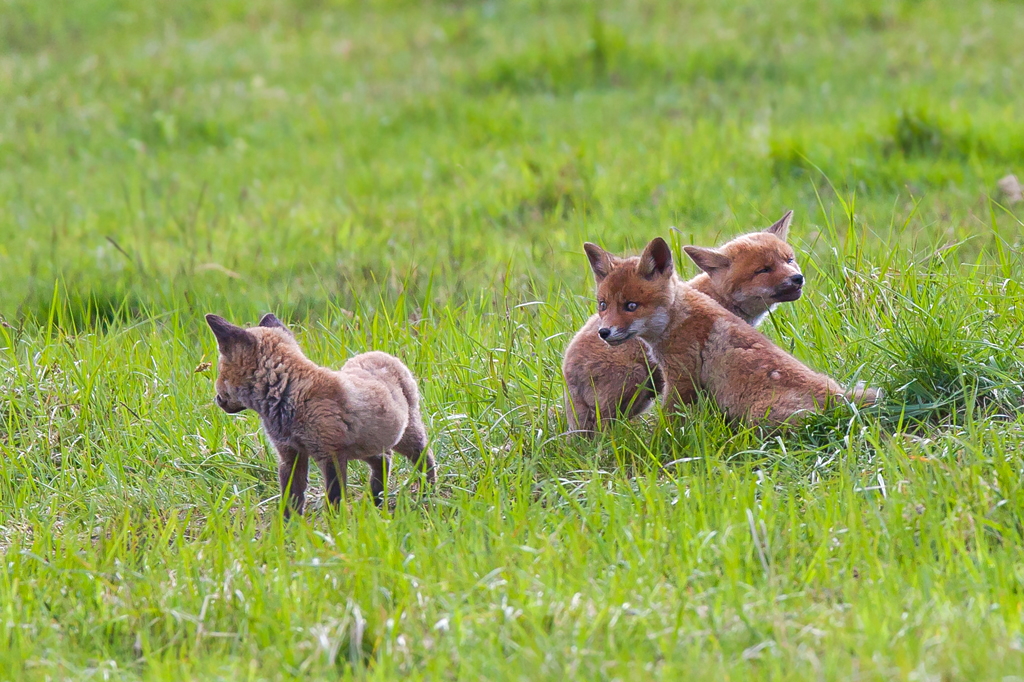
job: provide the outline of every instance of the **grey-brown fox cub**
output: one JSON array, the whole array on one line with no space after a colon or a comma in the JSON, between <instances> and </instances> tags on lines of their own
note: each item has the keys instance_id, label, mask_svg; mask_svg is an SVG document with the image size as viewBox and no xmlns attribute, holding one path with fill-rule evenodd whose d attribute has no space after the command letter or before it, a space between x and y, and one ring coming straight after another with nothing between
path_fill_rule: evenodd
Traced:
<instances>
[{"instance_id":1,"label":"grey-brown fox cub","mask_svg":"<svg viewBox=\"0 0 1024 682\"><path fill-rule=\"evenodd\" d=\"M305 357L291 333L272 313L263 317L257 327L246 329L232 324L212 313L205 318L216 337L220 353L216 386L216 402L225 412L234 413L250 408L258 413L279 458L279 478L282 495L289 494L289 508L302 514L308 477L308 461L311 457L323 473L328 501L333 504L341 500L347 481L347 464L350 459L367 461L371 470L371 490L376 504L381 506L392 450L404 455L425 472L428 483L435 482L435 460L427 448L427 434L420 414L418 386L409 369L398 359L383 352L369 352L352 357L337 371L320 367Z\"/></svg>"}]
</instances>

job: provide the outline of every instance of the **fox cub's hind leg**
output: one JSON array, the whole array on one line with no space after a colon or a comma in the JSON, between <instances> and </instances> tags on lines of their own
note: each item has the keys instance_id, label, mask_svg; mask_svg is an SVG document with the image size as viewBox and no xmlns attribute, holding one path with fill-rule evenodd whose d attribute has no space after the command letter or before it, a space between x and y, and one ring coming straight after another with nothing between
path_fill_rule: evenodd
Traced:
<instances>
[{"instance_id":1,"label":"fox cub's hind leg","mask_svg":"<svg viewBox=\"0 0 1024 682\"><path fill-rule=\"evenodd\" d=\"M435 460L427 446L427 434L419 410L415 409L410 416L409 422L400 441L394 446L393 450L408 458L419 471L425 474L427 482L432 486L436 480Z\"/></svg>"},{"instance_id":2,"label":"fox cub's hind leg","mask_svg":"<svg viewBox=\"0 0 1024 682\"><path fill-rule=\"evenodd\" d=\"M374 502L377 507L383 507L385 500L385 492L389 474L391 462L390 455L385 454L376 456L366 460L370 468L371 475L370 480L371 493L373 496Z\"/></svg>"},{"instance_id":3,"label":"fox cub's hind leg","mask_svg":"<svg viewBox=\"0 0 1024 682\"><path fill-rule=\"evenodd\" d=\"M347 460L343 457L328 457L317 462L323 476L326 496L329 504L338 506L344 494L347 486Z\"/></svg>"}]
</instances>

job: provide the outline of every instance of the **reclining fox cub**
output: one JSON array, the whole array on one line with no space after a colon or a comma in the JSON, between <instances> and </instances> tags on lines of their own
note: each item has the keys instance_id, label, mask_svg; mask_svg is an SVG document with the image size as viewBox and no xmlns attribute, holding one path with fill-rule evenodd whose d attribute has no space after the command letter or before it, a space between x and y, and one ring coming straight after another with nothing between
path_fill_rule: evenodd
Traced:
<instances>
[{"instance_id":1,"label":"reclining fox cub","mask_svg":"<svg viewBox=\"0 0 1024 682\"><path fill-rule=\"evenodd\" d=\"M773 344L755 328L676 276L670 249L662 238L651 240L640 257L618 258L591 243L584 244L597 284L600 324L598 335L613 347L639 335L649 346L654 360L661 367L666 385L664 400L667 411L675 411L680 404L694 401L697 389L704 389L731 419L780 424L799 414L824 407L837 398L868 404L875 402L877 391L858 387L850 392L828 376L815 372Z\"/></svg>"},{"instance_id":2,"label":"reclining fox cub","mask_svg":"<svg viewBox=\"0 0 1024 682\"><path fill-rule=\"evenodd\" d=\"M722 307L756 327L778 303L798 300L801 296L804 278L796 262L793 248L785 241L794 213L789 210L782 218L765 230L740 236L716 249L686 246L685 250L703 272L686 283L713 299ZM591 431L602 421L618 416L631 417L644 412L661 393L664 386L664 373L649 356L644 343L635 338L610 346L598 334L601 327L600 316L595 314L583 326L566 349L563 364L563 374L568 387L567 414L571 430Z\"/></svg>"},{"instance_id":3,"label":"reclining fox cub","mask_svg":"<svg viewBox=\"0 0 1024 682\"><path fill-rule=\"evenodd\" d=\"M337 504L346 490L348 460L365 460L371 468L371 489L376 505L381 506L392 450L405 456L425 472L428 484L435 481L435 461L426 445L427 435L420 413L418 388L412 373L399 359L382 352L369 352L352 357L337 371L321 367L305 357L292 334L272 313L264 316L257 327L247 329L233 325L220 316L210 314L205 317L217 340L220 353L216 383L216 404L228 414L248 409L256 410L279 457L279 479L282 495L289 494L285 515L291 510L302 513L308 478L308 464L311 457L323 473L328 503Z\"/></svg>"}]
</instances>

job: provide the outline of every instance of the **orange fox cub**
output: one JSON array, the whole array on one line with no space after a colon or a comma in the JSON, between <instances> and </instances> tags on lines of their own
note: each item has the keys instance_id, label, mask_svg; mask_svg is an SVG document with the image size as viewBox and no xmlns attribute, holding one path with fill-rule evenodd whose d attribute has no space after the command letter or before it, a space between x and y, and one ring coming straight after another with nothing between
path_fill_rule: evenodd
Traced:
<instances>
[{"instance_id":1,"label":"orange fox cub","mask_svg":"<svg viewBox=\"0 0 1024 682\"><path fill-rule=\"evenodd\" d=\"M639 339L631 339L614 346L605 343L598 334L601 325L599 315L593 315L573 338L565 352L562 369L567 386L566 410L571 430L591 431L603 421L618 416L632 417L645 411L661 393L664 385L664 376ZM690 285L751 325L757 326L778 303L797 300L801 296L804 279L796 262L793 248L785 242L794 212L788 211L782 218L765 230L740 236L718 248L683 247L703 272L689 281Z\"/></svg>"},{"instance_id":2,"label":"orange fox cub","mask_svg":"<svg viewBox=\"0 0 1024 682\"><path fill-rule=\"evenodd\" d=\"M216 384L216 404L229 414L251 409L257 412L279 458L279 480L283 497L288 494L288 508L302 514L308 478L308 462L311 457L323 474L327 499L332 505L339 502L346 488L348 460L365 460L371 469L371 489L376 505L382 505L392 450L404 455L425 472L429 484L435 481L435 461L426 446L427 434L421 418L417 383L408 368L396 358L383 352L369 352L352 357L337 371L320 367L305 357L290 331L272 314L264 316L257 327L245 329L212 314L205 317L217 340L220 354Z\"/></svg>"},{"instance_id":3,"label":"orange fox cub","mask_svg":"<svg viewBox=\"0 0 1024 682\"><path fill-rule=\"evenodd\" d=\"M848 391L828 376L815 372L779 348L749 324L676 276L670 249L662 238L651 240L640 257L617 258L593 244L584 244L596 280L600 323L598 335L613 347L637 336L649 344L652 356L664 373L666 410L673 411L682 403L694 400L697 389L704 389L731 419L755 422L783 423L801 412L817 410L837 398L872 404L878 395L873 388Z\"/></svg>"}]
</instances>

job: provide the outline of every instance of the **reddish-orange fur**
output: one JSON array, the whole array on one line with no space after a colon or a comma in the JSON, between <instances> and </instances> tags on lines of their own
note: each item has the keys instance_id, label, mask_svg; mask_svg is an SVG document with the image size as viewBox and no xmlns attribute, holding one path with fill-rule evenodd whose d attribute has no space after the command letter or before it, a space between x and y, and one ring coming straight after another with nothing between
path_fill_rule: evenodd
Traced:
<instances>
[{"instance_id":1,"label":"reddish-orange fur","mask_svg":"<svg viewBox=\"0 0 1024 682\"><path fill-rule=\"evenodd\" d=\"M733 419L782 423L801 413L820 409L834 399L848 399L863 403L873 403L878 394L872 389L846 390L832 379L812 370L782 350L752 326L676 276L669 247L660 237L651 242L640 257L618 258L589 243L585 246L598 286L600 333L610 343L616 344L637 336L645 341L664 374L666 387L664 400L667 411L674 412L680 404L694 400L697 390L704 390Z\"/></svg>"},{"instance_id":2,"label":"reddish-orange fur","mask_svg":"<svg viewBox=\"0 0 1024 682\"><path fill-rule=\"evenodd\" d=\"M599 315L593 315L579 331L566 349L562 368L567 387L566 411L571 430L591 431L605 420L619 415L631 417L644 412L661 393L664 383L663 372L652 359L639 338L630 339L616 346L607 345L597 334L601 325ZM796 300L801 296L803 279L791 246L785 241L792 218L791 210L769 228L737 237L717 249L686 246L686 252L704 272L687 283L748 323L757 326L777 303Z\"/></svg>"}]
</instances>

